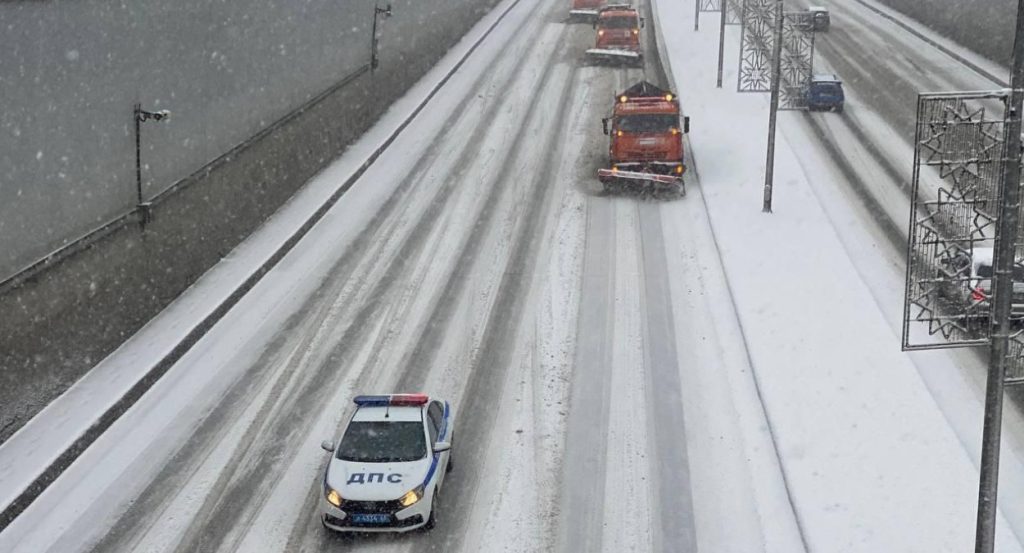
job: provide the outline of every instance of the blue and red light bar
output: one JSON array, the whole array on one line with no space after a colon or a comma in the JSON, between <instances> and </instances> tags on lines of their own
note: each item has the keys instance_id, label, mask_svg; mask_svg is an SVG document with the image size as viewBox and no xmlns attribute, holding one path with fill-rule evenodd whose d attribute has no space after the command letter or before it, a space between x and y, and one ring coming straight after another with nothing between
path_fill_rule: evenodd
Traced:
<instances>
[{"instance_id":1,"label":"blue and red light bar","mask_svg":"<svg viewBox=\"0 0 1024 553\"><path fill-rule=\"evenodd\" d=\"M354 398L354 402L360 406L416 406L425 405L429 399L426 394L390 394L388 395L359 395Z\"/></svg>"}]
</instances>

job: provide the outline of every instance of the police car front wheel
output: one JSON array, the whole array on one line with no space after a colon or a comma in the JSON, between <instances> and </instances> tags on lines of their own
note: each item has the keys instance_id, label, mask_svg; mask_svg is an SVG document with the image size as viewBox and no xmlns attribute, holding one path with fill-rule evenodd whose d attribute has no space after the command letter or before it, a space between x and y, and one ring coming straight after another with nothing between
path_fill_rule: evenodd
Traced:
<instances>
[{"instance_id":1,"label":"police car front wheel","mask_svg":"<svg viewBox=\"0 0 1024 553\"><path fill-rule=\"evenodd\" d=\"M422 527L424 531L431 530L435 527L436 519L435 514L437 510L437 500L438 498L437 493L435 490L431 503L431 509L426 522L423 527Z\"/></svg>"}]
</instances>

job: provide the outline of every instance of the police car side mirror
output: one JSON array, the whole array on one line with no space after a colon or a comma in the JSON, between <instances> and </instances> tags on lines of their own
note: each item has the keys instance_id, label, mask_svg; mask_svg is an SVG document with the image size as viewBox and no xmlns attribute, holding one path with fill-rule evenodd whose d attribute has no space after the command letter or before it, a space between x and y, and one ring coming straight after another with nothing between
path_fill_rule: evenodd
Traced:
<instances>
[{"instance_id":1,"label":"police car side mirror","mask_svg":"<svg viewBox=\"0 0 1024 553\"><path fill-rule=\"evenodd\" d=\"M607 123L608 125L608 118L603 118L602 120L602 124L603 134L608 135L609 133ZM1024 142L1021 143L1024 144ZM1024 148L1024 146L1021 147Z\"/></svg>"},{"instance_id":2,"label":"police car side mirror","mask_svg":"<svg viewBox=\"0 0 1024 553\"><path fill-rule=\"evenodd\" d=\"M435 443L433 449L433 453L439 453L450 450L451 446L450 442L441 441Z\"/></svg>"},{"instance_id":3,"label":"police car side mirror","mask_svg":"<svg viewBox=\"0 0 1024 553\"><path fill-rule=\"evenodd\" d=\"M326 440L321 443L321 448L328 452L332 452L333 453L335 449L334 443L331 441Z\"/></svg>"},{"instance_id":4,"label":"police car side mirror","mask_svg":"<svg viewBox=\"0 0 1024 553\"><path fill-rule=\"evenodd\" d=\"M690 129L690 118L687 116L683 118L683 132L685 133L689 133Z\"/></svg>"}]
</instances>

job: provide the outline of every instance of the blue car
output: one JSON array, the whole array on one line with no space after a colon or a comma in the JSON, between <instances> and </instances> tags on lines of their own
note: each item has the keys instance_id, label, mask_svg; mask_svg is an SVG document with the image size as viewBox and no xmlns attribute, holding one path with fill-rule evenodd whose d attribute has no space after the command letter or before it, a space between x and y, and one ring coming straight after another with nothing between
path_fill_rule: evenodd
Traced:
<instances>
[{"instance_id":1,"label":"blue car","mask_svg":"<svg viewBox=\"0 0 1024 553\"><path fill-rule=\"evenodd\" d=\"M808 88L806 101L808 109L812 111L836 111L838 114L843 112L845 97L842 86L842 82L836 75L814 75Z\"/></svg>"}]
</instances>

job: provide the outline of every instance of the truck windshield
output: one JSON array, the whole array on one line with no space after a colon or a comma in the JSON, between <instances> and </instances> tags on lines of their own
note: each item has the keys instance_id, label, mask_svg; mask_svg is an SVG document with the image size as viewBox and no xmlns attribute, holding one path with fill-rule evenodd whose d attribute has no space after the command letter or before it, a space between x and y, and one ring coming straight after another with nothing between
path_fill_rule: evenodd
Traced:
<instances>
[{"instance_id":1,"label":"truck windshield","mask_svg":"<svg viewBox=\"0 0 1024 553\"><path fill-rule=\"evenodd\" d=\"M628 16L622 16L620 17L614 17L602 18L599 25L601 28L610 29L625 29L638 28L639 26L636 17Z\"/></svg>"},{"instance_id":2,"label":"truck windshield","mask_svg":"<svg viewBox=\"0 0 1024 553\"><path fill-rule=\"evenodd\" d=\"M662 114L646 114L642 115L633 115L621 117L618 121L616 129L628 133L643 133L666 132L673 128L678 128L678 119L676 115Z\"/></svg>"},{"instance_id":3,"label":"truck windshield","mask_svg":"<svg viewBox=\"0 0 1024 553\"><path fill-rule=\"evenodd\" d=\"M405 422L363 421L350 424L336 452L337 459L347 461L373 463L404 462L419 460L426 456L426 442L422 422Z\"/></svg>"}]
</instances>

